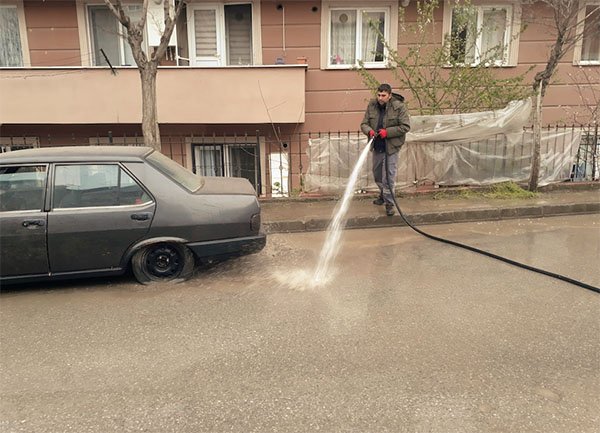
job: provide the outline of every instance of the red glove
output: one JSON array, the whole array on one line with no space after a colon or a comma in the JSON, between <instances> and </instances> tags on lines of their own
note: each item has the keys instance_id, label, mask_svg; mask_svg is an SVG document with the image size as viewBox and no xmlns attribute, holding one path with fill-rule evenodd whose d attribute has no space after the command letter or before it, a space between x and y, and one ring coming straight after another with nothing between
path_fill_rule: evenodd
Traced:
<instances>
[{"instance_id":1,"label":"red glove","mask_svg":"<svg viewBox=\"0 0 600 433\"><path fill-rule=\"evenodd\" d=\"M383 139L385 139L387 136L387 130L385 129L380 129L378 132L379 137Z\"/></svg>"},{"instance_id":2,"label":"red glove","mask_svg":"<svg viewBox=\"0 0 600 433\"><path fill-rule=\"evenodd\" d=\"M374 130L370 130L368 134L370 138L373 138L375 136L375 132Z\"/></svg>"}]
</instances>

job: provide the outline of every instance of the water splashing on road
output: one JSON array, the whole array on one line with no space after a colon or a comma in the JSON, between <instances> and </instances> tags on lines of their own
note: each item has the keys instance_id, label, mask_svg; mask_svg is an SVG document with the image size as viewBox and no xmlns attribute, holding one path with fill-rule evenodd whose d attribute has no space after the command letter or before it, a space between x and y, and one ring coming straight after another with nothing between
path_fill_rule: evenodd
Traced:
<instances>
[{"instance_id":1,"label":"water splashing on road","mask_svg":"<svg viewBox=\"0 0 600 433\"><path fill-rule=\"evenodd\" d=\"M348 180L343 197L334 210L334 217L329 225L325 242L319 257L317 267L312 278L312 285L319 285L324 283L329 274L329 270L339 250L339 245L342 229L344 228L346 221L345 217L352 197L354 192L354 187L356 183L360 170L367 158L371 142L370 140L363 150Z\"/></svg>"}]
</instances>

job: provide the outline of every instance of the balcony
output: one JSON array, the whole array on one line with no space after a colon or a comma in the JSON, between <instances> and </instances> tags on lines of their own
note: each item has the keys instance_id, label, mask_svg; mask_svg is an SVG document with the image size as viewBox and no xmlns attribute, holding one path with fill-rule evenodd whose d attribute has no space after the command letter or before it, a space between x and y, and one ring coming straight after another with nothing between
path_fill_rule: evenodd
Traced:
<instances>
[{"instance_id":1,"label":"balcony","mask_svg":"<svg viewBox=\"0 0 600 433\"><path fill-rule=\"evenodd\" d=\"M278 65L225 68L164 67L159 69L157 80L158 119L160 124L231 124L292 123L305 122L305 65ZM20 68L0 69L0 93L2 100L0 107L0 124L98 124L141 123L141 89L139 73L136 68L116 68L116 75L112 75L110 68L78 68Z\"/></svg>"}]
</instances>

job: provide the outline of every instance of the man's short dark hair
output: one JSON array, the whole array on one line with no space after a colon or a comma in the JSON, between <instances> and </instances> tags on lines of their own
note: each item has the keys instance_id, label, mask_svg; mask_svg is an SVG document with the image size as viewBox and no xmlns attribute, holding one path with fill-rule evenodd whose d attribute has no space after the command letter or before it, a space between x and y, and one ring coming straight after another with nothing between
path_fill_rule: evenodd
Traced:
<instances>
[{"instance_id":1,"label":"man's short dark hair","mask_svg":"<svg viewBox=\"0 0 600 433\"><path fill-rule=\"evenodd\" d=\"M392 92L392 87L388 84L385 83L378 86L377 92L385 92L389 94L393 93Z\"/></svg>"}]
</instances>

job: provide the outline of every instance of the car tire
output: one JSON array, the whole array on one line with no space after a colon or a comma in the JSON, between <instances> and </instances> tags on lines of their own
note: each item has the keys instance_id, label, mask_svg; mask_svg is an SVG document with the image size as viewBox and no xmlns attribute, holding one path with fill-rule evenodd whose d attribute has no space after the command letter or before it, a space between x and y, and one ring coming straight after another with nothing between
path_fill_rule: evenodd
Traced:
<instances>
[{"instance_id":1,"label":"car tire","mask_svg":"<svg viewBox=\"0 0 600 433\"><path fill-rule=\"evenodd\" d=\"M186 246L175 243L157 243L140 248L133 256L131 262L134 275L137 280L143 284L150 284L160 282L180 282L188 279L192 274L194 269L195 261L194 255Z\"/></svg>"}]
</instances>

